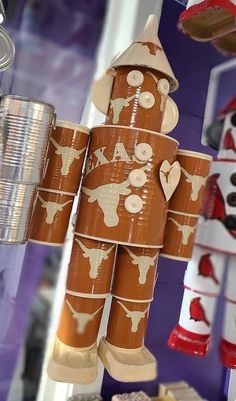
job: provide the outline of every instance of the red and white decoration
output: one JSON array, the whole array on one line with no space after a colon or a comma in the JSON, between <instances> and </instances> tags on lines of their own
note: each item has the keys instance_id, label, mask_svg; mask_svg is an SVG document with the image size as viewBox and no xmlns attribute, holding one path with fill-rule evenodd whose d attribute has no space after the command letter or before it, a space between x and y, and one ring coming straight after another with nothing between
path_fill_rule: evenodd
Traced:
<instances>
[{"instance_id":1,"label":"red and white decoration","mask_svg":"<svg viewBox=\"0 0 236 401\"><path fill-rule=\"evenodd\" d=\"M220 293L225 266L228 265L227 278L225 292L225 312L223 333L220 345L220 352L222 363L229 368L236 369L236 292L235 288L236 278L236 151L235 147L236 139L236 97L226 107L220 115L220 120L225 119L217 158L212 165L206 188L201 215L199 222L192 260L188 264L184 280L184 293L179 321L172 332L169 339L169 346L173 349L193 355L202 356L206 355L210 346L211 334L218 294Z\"/></svg>"}]
</instances>

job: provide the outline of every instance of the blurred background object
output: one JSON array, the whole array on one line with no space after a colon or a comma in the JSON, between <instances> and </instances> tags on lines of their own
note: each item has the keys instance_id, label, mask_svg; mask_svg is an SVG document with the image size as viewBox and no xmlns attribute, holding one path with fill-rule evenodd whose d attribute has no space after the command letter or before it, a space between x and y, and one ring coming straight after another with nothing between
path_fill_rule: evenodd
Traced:
<instances>
[{"instance_id":1,"label":"blurred background object","mask_svg":"<svg viewBox=\"0 0 236 401\"><path fill-rule=\"evenodd\" d=\"M236 31L235 27L236 5L234 0L190 0L186 2L186 10L180 14L178 25L179 30L187 36L197 41L205 42L209 42L219 50L223 54L234 56L236 53Z\"/></svg>"}]
</instances>

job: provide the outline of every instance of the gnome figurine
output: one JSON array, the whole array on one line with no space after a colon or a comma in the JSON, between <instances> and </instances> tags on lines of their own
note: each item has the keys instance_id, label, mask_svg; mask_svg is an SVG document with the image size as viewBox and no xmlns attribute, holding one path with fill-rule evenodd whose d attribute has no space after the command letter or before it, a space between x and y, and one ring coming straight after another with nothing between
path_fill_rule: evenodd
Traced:
<instances>
[{"instance_id":1,"label":"gnome figurine","mask_svg":"<svg viewBox=\"0 0 236 401\"><path fill-rule=\"evenodd\" d=\"M196 174L203 179L198 186L187 183L187 177L183 174L183 184L173 205L170 223L178 233L171 249L166 246L165 255L184 259L189 257L202 195L211 158L194 152L181 151L177 154L178 142L165 134L174 129L178 120L178 108L168 93L177 90L178 85L157 35L158 26L157 17L152 15L148 20L143 33L126 51L114 60L110 68L100 80L95 83L92 89L92 99L97 109L106 115L105 124L92 129L76 222L74 228L74 237L61 319L55 340L53 353L48 369L50 377L56 380L75 383L89 383L96 379L98 355L112 377L123 382L153 380L156 376L156 360L144 345L148 316L157 277L156 268L159 253L164 244L170 241L171 231L165 236L169 202L180 180L181 169L178 157L185 163L184 172L194 178ZM108 296L112 296L112 301L106 336L101 339L97 349L97 340L104 304ZM181 208L189 206L189 202L193 203L187 211L176 212ZM194 201L191 201L192 185L194 189ZM180 229L173 223L173 219L180 225ZM179 199L185 197L183 202Z\"/></svg>"},{"instance_id":2,"label":"gnome figurine","mask_svg":"<svg viewBox=\"0 0 236 401\"><path fill-rule=\"evenodd\" d=\"M179 322L172 332L169 339L169 346L176 350L198 356L205 356L209 349L213 322L218 293L220 292L226 261L228 265L228 270L225 293L226 310L223 335L220 345L220 351L222 362L228 368L236 369L236 293L235 289L236 275L235 265L236 261L236 216L235 211L236 201L236 97L225 107L219 119L210 126L207 132L208 144L215 149L218 148L218 154L216 159L212 164L210 174L207 183L202 209L195 241L192 261L188 265L184 280L184 293L180 315Z\"/></svg>"}]
</instances>

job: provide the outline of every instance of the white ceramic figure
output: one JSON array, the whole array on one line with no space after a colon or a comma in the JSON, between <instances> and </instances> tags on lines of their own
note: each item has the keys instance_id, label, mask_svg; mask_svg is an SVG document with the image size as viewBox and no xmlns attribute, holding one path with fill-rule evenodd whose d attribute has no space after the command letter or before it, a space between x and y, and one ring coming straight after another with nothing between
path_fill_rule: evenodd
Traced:
<instances>
[{"instance_id":1,"label":"white ceramic figure","mask_svg":"<svg viewBox=\"0 0 236 401\"><path fill-rule=\"evenodd\" d=\"M184 293L179 322L172 332L169 339L169 346L176 350L194 355L203 356L207 354L210 346L212 328L217 300L221 288L225 265L228 264L227 278L225 292L225 313L223 334L220 344L220 352L222 363L229 368L236 369L236 242L236 117L236 97L226 107L221 114L218 121L213 123L206 133L209 145L218 149L217 158L213 161L206 187L205 196L199 221L192 260L188 265L184 280Z\"/></svg>"}]
</instances>

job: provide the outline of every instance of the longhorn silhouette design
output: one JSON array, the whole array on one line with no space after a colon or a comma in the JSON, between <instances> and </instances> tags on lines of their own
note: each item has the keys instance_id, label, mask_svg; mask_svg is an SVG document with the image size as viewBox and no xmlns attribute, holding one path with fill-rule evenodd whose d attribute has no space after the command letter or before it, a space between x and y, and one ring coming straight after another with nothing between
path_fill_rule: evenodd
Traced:
<instances>
[{"instance_id":1,"label":"longhorn silhouette design","mask_svg":"<svg viewBox=\"0 0 236 401\"><path fill-rule=\"evenodd\" d=\"M51 138L51 142L52 142L56 149L55 153L59 155L61 155L62 160L61 175L66 176L69 172L70 167L75 158L76 159L79 160L80 156L83 154L86 149L86 147L80 150L76 150L72 148L66 146L62 146L57 143L54 138Z\"/></svg>"},{"instance_id":2,"label":"longhorn silhouette design","mask_svg":"<svg viewBox=\"0 0 236 401\"><path fill-rule=\"evenodd\" d=\"M82 312L77 312L72 306L68 300L66 300L66 302L68 306L71 311L73 318L76 319L77 323L77 333L80 334L84 334L87 324L94 319L94 318L103 307L103 305L96 311L91 314Z\"/></svg>"},{"instance_id":3,"label":"longhorn silhouette design","mask_svg":"<svg viewBox=\"0 0 236 401\"><path fill-rule=\"evenodd\" d=\"M132 326L131 327L131 331L134 333L138 331L138 327L141 320L141 319L145 318L146 312L148 311L149 307L144 311L130 311L122 302L118 301L117 302L122 308L126 313L126 316L131 319Z\"/></svg>"},{"instance_id":4,"label":"longhorn silhouette design","mask_svg":"<svg viewBox=\"0 0 236 401\"><path fill-rule=\"evenodd\" d=\"M187 225L182 225L174 219L170 217L167 219L170 220L177 226L179 232L180 231L182 234L182 241L183 245L187 245L189 240L190 235L193 234L195 229L196 229L197 225L193 226Z\"/></svg>"},{"instance_id":5,"label":"longhorn silhouette design","mask_svg":"<svg viewBox=\"0 0 236 401\"><path fill-rule=\"evenodd\" d=\"M145 284L146 282L147 276L148 270L149 272L150 267L155 265L156 259L159 253L159 250L153 257L147 256L142 256L144 255L139 256L135 255L131 250L131 249L125 246L123 246L123 247L131 257L132 259L132 263L133 265L137 265L139 270L139 284Z\"/></svg>"},{"instance_id":6,"label":"longhorn silhouette design","mask_svg":"<svg viewBox=\"0 0 236 401\"><path fill-rule=\"evenodd\" d=\"M119 121L120 114L124 106L125 107L129 107L129 103L136 97L136 94L135 94L131 96L125 99L126 98L119 98L113 99L110 101L112 110L113 110L113 118L112 122L116 125Z\"/></svg>"},{"instance_id":7,"label":"longhorn silhouette design","mask_svg":"<svg viewBox=\"0 0 236 401\"><path fill-rule=\"evenodd\" d=\"M181 169L186 178L186 182L191 184L192 189L191 196L191 200L193 201L197 201L199 194L201 188L206 184L207 178L208 177L204 177L197 175L191 175L187 170L182 167L181 168Z\"/></svg>"},{"instance_id":8,"label":"longhorn silhouette design","mask_svg":"<svg viewBox=\"0 0 236 401\"><path fill-rule=\"evenodd\" d=\"M69 200L65 202L62 204L56 203L58 202L54 202L48 201L50 202L45 201L41 196L42 195L38 195L38 199L39 199L41 203L41 207L46 209L46 215L47 215L46 219L46 223L48 224L52 224L55 216L58 211L62 211L64 207L68 204L73 202L73 200Z\"/></svg>"},{"instance_id":9,"label":"longhorn silhouette design","mask_svg":"<svg viewBox=\"0 0 236 401\"><path fill-rule=\"evenodd\" d=\"M75 238L75 240L79 245L83 252L83 257L85 258L89 258L90 268L89 276L93 279L97 278L99 268L103 260L107 260L109 256L109 255L115 246L116 245L110 246L112 247L106 250L89 248L88 248L77 238Z\"/></svg>"},{"instance_id":10,"label":"longhorn silhouette design","mask_svg":"<svg viewBox=\"0 0 236 401\"><path fill-rule=\"evenodd\" d=\"M97 201L104 214L104 224L108 227L113 227L119 224L119 217L117 213L117 209L119 201L121 195L128 195L132 192L128 188L130 184L128 180L123 181L125 182L119 183L113 183L102 185L94 189L90 189L82 186L82 191L89 196L88 201L90 203Z\"/></svg>"}]
</instances>

